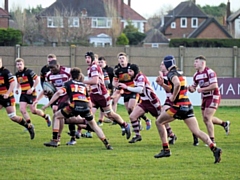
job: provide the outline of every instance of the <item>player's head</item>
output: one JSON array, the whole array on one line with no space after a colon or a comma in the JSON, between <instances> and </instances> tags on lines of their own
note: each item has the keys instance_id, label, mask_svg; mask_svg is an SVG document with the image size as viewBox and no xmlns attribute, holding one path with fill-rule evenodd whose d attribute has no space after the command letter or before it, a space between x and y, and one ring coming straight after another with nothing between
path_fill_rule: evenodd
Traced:
<instances>
[{"instance_id":1,"label":"player's head","mask_svg":"<svg viewBox=\"0 0 240 180\"><path fill-rule=\"evenodd\" d=\"M160 65L160 71L164 73L167 73L168 70L166 69L166 65L165 67L163 60Z\"/></svg>"},{"instance_id":2,"label":"player's head","mask_svg":"<svg viewBox=\"0 0 240 180\"><path fill-rule=\"evenodd\" d=\"M53 60L57 60L57 58L55 54L48 54L47 59L47 61L48 63Z\"/></svg>"},{"instance_id":3,"label":"player's head","mask_svg":"<svg viewBox=\"0 0 240 180\"><path fill-rule=\"evenodd\" d=\"M24 67L25 67L24 64L24 60L21 58L16 58L15 63L16 63L16 67L18 70L19 71L23 71Z\"/></svg>"},{"instance_id":4,"label":"player's head","mask_svg":"<svg viewBox=\"0 0 240 180\"><path fill-rule=\"evenodd\" d=\"M94 53L90 51L91 52L86 52L85 57L85 59L88 65L93 64L91 63L95 60L95 56Z\"/></svg>"},{"instance_id":5,"label":"player's head","mask_svg":"<svg viewBox=\"0 0 240 180\"><path fill-rule=\"evenodd\" d=\"M174 56L170 55L166 55L168 56L165 56L163 61L165 66L168 71L174 67L176 67L176 62Z\"/></svg>"},{"instance_id":6,"label":"player's head","mask_svg":"<svg viewBox=\"0 0 240 180\"><path fill-rule=\"evenodd\" d=\"M52 74L58 74L60 71L60 64L56 61L58 60L54 60L50 61L48 65L50 70Z\"/></svg>"},{"instance_id":7,"label":"player's head","mask_svg":"<svg viewBox=\"0 0 240 180\"><path fill-rule=\"evenodd\" d=\"M98 58L98 63L101 68L104 68L106 66L106 62L105 57L102 56Z\"/></svg>"},{"instance_id":8,"label":"player's head","mask_svg":"<svg viewBox=\"0 0 240 180\"><path fill-rule=\"evenodd\" d=\"M73 67L75 68L72 68L70 74L71 72L72 79L75 80L79 81L82 75L81 76L82 72L81 74L81 69L77 67Z\"/></svg>"},{"instance_id":9,"label":"player's head","mask_svg":"<svg viewBox=\"0 0 240 180\"><path fill-rule=\"evenodd\" d=\"M139 67L135 64L130 64L132 65L128 66L128 74L133 78L135 78L138 73L140 72Z\"/></svg>"},{"instance_id":10,"label":"player's head","mask_svg":"<svg viewBox=\"0 0 240 180\"><path fill-rule=\"evenodd\" d=\"M119 54L118 52L118 56L117 54L119 64L123 67L127 66L128 61L126 53L122 52L120 52Z\"/></svg>"},{"instance_id":11,"label":"player's head","mask_svg":"<svg viewBox=\"0 0 240 180\"><path fill-rule=\"evenodd\" d=\"M206 58L204 56L200 55L196 57L194 62L194 66L196 70L204 69L206 65Z\"/></svg>"}]
</instances>

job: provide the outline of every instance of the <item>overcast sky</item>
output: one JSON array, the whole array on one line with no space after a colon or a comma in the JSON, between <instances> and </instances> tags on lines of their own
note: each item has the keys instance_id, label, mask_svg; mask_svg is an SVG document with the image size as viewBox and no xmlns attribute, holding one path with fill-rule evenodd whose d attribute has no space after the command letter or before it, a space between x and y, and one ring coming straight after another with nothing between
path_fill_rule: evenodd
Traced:
<instances>
[{"instance_id":1,"label":"overcast sky","mask_svg":"<svg viewBox=\"0 0 240 180\"><path fill-rule=\"evenodd\" d=\"M180 0L170 0L166 1L160 0L131 0L131 7L140 14L146 18L154 14L160 14L158 13L163 7L167 8L171 7L173 8L177 6L180 2L183 2ZM36 6L41 4L44 8L49 6L57 0L9 0L9 8L11 8L14 4L17 5L21 5L21 7L36 7ZM206 5L207 4L213 6L211 5L217 6L222 3L226 4L228 0L196 0L196 3L201 5L202 6ZM231 4L231 10L233 11L237 11L240 7L240 1L238 0L229 0ZM0 0L0 4L3 8L4 4L4 0ZM124 0L125 3L129 2L127 1L129 0Z\"/></svg>"}]
</instances>

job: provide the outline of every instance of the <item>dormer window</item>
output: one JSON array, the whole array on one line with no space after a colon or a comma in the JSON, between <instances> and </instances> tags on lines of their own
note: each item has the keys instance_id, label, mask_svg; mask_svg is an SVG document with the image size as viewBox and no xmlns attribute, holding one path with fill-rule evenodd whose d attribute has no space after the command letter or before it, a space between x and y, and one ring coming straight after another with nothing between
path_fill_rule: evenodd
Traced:
<instances>
[{"instance_id":1,"label":"dormer window","mask_svg":"<svg viewBox=\"0 0 240 180\"><path fill-rule=\"evenodd\" d=\"M181 20L180 24L181 22L180 27L183 28L187 28L187 18L181 18L180 22Z\"/></svg>"},{"instance_id":2,"label":"dormer window","mask_svg":"<svg viewBox=\"0 0 240 180\"><path fill-rule=\"evenodd\" d=\"M191 27L193 28L197 28L198 26L198 18L192 18L191 21Z\"/></svg>"},{"instance_id":3,"label":"dormer window","mask_svg":"<svg viewBox=\"0 0 240 180\"><path fill-rule=\"evenodd\" d=\"M176 22L172 22L171 24L171 28L174 29L176 28Z\"/></svg>"}]
</instances>

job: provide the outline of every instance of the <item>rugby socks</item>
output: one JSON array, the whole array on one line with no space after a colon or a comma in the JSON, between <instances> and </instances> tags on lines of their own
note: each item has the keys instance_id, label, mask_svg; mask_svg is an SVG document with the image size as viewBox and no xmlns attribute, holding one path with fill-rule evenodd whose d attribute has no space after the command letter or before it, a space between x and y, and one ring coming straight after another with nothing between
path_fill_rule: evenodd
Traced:
<instances>
[{"instance_id":1,"label":"rugby socks","mask_svg":"<svg viewBox=\"0 0 240 180\"><path fill-rule=\"evenodd\" d=\"M131 122L133 130L137 137L138 136L140 135L140 130L139 121L137 120L132 122Z\"/></svg>"},{"instance_id":2,"label":"rugby socks","mask_svg":"<svg viewBox=\"0 0 240 180\"><path fill-rule=\"evenodd\" d=\"M162 144L163 150L170 150L169 145L168 143L164 143Z\"/></svg>"},{"instance_id":3,"label":"rugby socks","mask_svg":"<svg viewBox=\"0 0 240 180\"><path fill-rule=\"evenodd\" d=\"M21 117L20 116L21 120L19 123L21 125L27 128L28 128L28 123Z\"/></svg>"},{"instance_id":4,"label":"rugby socks","mask_svg":"<svg viewBox=\"0 0 240 180\"><path fill-rule=\"evenodd\" d=\"M167 134L169 138L170 137L174 136L174 132L173 134L171 127L170 127L165 130L167 130Z\"/></svg>"}]
</instances>

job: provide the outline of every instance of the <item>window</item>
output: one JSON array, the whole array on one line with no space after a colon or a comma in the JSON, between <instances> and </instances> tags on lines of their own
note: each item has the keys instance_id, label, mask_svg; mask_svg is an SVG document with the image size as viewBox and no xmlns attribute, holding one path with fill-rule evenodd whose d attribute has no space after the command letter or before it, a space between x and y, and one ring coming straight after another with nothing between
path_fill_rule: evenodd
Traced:
<instances>
[{"instance_id":1,"label":"window","mask_svg":"<svg viewBox=\"0 0 240 180\"><path fill-rule=\"evenodd\" d=\"M197 28L198 26L198 18L192 18L191 21L191 27L193 28Z\"/></svg>"},{"instance_id":2,"label":"window","mask_svg":"<svg viewBox=\"0 0 240 180\"><path fill-rule=\"evenodd\" d=\"M61 17L48 17L47 20L47 27L54 28L59 27L63 27L63 18Z\"/></svg>"},{"instance_id":3,"label":"window","mask_svg":"<svg viewBox=\"0 0 240 180\"><path fill-rule=\"evenodd\" d=\"M174 29L176 28L176 23L174 22L171 23L171 28Z\"/></svg>"},{"instance_id":4,"label":"window","mask_svg":"<svg viewBox=\"0 0 240 180\"><path fill-rule=\"evenodd\" d=\"M110 28L112 25L112 20L109 18L92 18L92 27L95 28Z\"/></svg>"},{"instance_id":5,"label":"window","mask_svg":"<svg viewBox=\"0 0 240 180\"><path fill-rule=\"evenodd\" d=\"M186 28L187 26L187 18L181 18L181 23L180 27L182 28Z\"/></svg>"},{"instance_id":6,"label":"window","mask_svg":"<svg viewBox=\"0 0 240 180\"><path fill-rule=\"evenodd\" d=\"M153 43L152 46L152 48L158 48L160 46L156 43Z\"/></svg>"},{"instance_id":7,"label":"window","mask_svg":"<svg viewBox=\"0 0 240 180\"><path fill-rule=\"evenodd\" d=\"M79 18L77 17L69 17L68 22L69 27L79 27Z\"/></svg>"}]
</instances>

